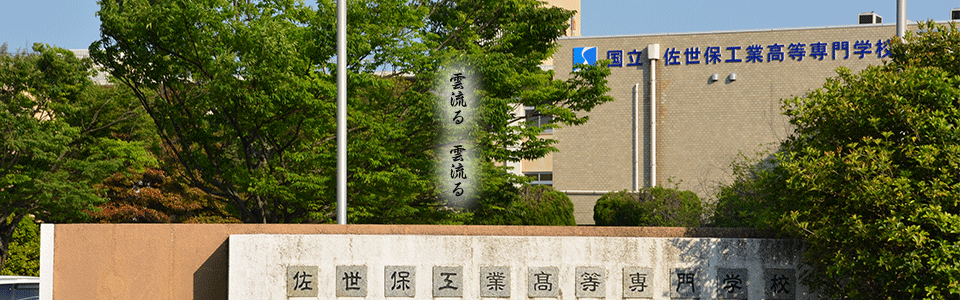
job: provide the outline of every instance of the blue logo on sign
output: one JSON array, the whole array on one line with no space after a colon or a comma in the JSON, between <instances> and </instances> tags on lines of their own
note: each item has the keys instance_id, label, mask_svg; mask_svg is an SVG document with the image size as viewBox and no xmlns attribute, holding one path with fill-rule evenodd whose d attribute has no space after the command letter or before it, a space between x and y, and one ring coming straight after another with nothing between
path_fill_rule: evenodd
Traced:
<instances>
[{"instance_id":1,"label":"blue logo on sign","mask_svg":"<svg viewBox=\"0 0 960 300\"><path fill-rule=\"evenodd\" d=\"M582 64L594 65L597 60L597 47L574 47L573 50L573 62L574 70L578 69L575 65Z\"/></svg>"}]
</instances>

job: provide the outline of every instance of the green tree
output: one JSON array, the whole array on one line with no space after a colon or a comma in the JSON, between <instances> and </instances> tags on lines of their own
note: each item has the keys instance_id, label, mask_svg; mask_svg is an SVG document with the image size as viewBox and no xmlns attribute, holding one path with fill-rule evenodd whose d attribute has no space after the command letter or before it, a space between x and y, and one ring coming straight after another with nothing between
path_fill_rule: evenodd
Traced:
<instances>
[{"instance_id":1,"label":"green tree","mask_svg":"<svg viewBox=\"0 0 960 300\"><path fill-rule=\"evenodd\" d=\"M9 253L8 258L2 267L1 275L35 276L39 276L40 248L40 230L39 225L35 223L33 216L28 216L23 218L16 228L9 244Z\"/></svg>"},{"instance_id":2,"label":"green tree","mask_svg":"<svg viewBox=\"0 0 960 300\"><path fill-rule=\"evenodd\" d=\"M719 184L715 204L713 208L709 226L724 227L742 227L774 230L779 228L781 218L785 210L784 203L777 198L783 191L783 182L778 175L776 155L762 152L758 152L755 157L749 157L741 153L736 160L730 164L732 172L732 182Z\"/></svg>"},{"instance_id":3,"label":"green tree","mask_svg":"<svg viewBox=\"0 0 960 300\"><path fill-rule=\"evenodd\" d=\"M576 222L573 213L573 203L565 193L556 190L549 186L539 185L534 186L524 185L519 188L509 184L508 190L501 190L497 192L502 199L499 206L490 201L486 202L484 206L474 211L472 224L493 225L532 225L555 226L575 226Z\"/></svg>"},{"instance_id":4,"label":"green tree","mask_svg":"<svg viewBox=\"0 0 960 300\"><path fill-rule=\"evenodd\" d=\"M184 169L184 181L224 202L243 222L331 222L335 216L336 153L335 148L335 4L330 0L321 0L315 8L290 0L264 1L185 1L101 0L102 39L91 46L91 55L122 83L132 88L156 125L159 135ZM350 2L348 13L348 81L349 91L348 193L350 222L393 223L449 222L458 220L455 211L444 209L432 175L439 125L435 118L435 83L443 66L455 61L468 63L483 79L477 129L483 166L482 182L520 182L491 162L538 158L554 150L555 141L537 136L547 128L523 125L513 108L527 105L554 116L555 126L581 124L587 120L581 113L613 98L605 96L607 68L595 66L581 69L571 80L559 81L538 66L551 56L572 12L546 6L533 0L470 0L448 1L367 0ZM503 187L486 183L480 196Z\"/></svg>"},{"instance_id":5,"label":"green tree","mask_svg":"<svg viewBox=\"0 0 960 300\"><path fill-rule=\"evenodd\" d=\"M785 112L797 131L782 144L776 171L785 184L780 199L787 211L784 219L785 229L807 240L806 259L815 270L805 279L827 297L849 299L956 299L960 293L960 159L960 44L960 34L953 23L948 27L930 22L922 25L918 34L908 34L905 44L894 40L891 50L892 61L886 65L871 67L855 75L843 68L821 88L802 97L784 100Z\"/></svg>"},{"instance_id":6,"label":"green tree","mask_svg":"<svg viewBox=\"0 0 960 300\"><path fill-rule=\"evenodd\" d=\"M660 186L645 188L638 192L633 192L625 190L607 193L599 198L594 207L594 220L597 226L671 226L694 227L700 226L703 209L699 197L691 191L683 191L673 188L665 188Z\"/></svg>"},{"instance_id":7,"label":"green tree","mask_svg":"<svg viewBox=\"0 0 960 300\"><path fill-rule=\"evenodd\" d=\"M0 266L4 263L9 253L8 246L18 224L33 213L39 220L65 222L87 220L84 212L102 201L93 190L92 185L108 175L125 168L136 168L153 162L141 143L115 138L112 133L125 121L133 119L137 114L118 107L127 107L108 97L100 97L96 90L104 88L92 85L90 78L92 62L88 59L78 59L69 51L36 43L32 52L7 53L5 46L0 48Z\"/></svg>"},{"instance_id":8,"label":"green tree","mask_svg":"<svg viewBox=\"0 0 960 300\"><path fill-rule=\"evenodd\" d=\"M131 170L124 172L118 172L105 179L95 186L99 195L108 200L89 213L94 221L105 223L235 223L239 221L231 216L224 209L224 204L216 201L209 195L195 188L191 188L176 180L161 169L153 168L147 168L141 171Z\"/></svg>"}]
</instances>

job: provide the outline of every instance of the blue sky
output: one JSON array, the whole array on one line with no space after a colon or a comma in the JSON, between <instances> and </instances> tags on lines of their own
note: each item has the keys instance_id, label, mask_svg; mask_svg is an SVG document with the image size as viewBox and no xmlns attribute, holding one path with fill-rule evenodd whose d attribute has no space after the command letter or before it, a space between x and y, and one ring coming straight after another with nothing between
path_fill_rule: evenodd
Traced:
<instances>
[{"instance_id":1,"label":"blue sky","mask_svg":"<svg viewBox=\"0 0 960 300\"><path fill-rule=\"evenodd\" d=\"M896 23L896 0L799 0L791 1L755 0L582 0L581 34L585 36L593 36L715 31L830 26L856 24L858 13L873 11L881 15L885 23ZM70 49L85 48L99 37L99 21L95 14L99 7L95 0L4 0L3 8L0 12L0 42L8 42L10 49L27 48L35 42L47 43ZM929 19L947 20L951 9L960 7L960 1L932 0L909 0L907 4L907 18L912 22Z\"/></svg>"}]
</instances>

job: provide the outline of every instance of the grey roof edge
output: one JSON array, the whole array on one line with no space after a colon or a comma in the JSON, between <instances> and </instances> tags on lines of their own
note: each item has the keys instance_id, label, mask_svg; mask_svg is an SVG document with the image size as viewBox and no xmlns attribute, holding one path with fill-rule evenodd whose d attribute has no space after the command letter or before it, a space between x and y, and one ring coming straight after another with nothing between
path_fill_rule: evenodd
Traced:
<instances>
[{"instance_id":1,"label":"grey roof edge","mask_svg":"<svg viewBox=\"0 0 960 300\"><path fill-rule=\"evenodd\" d=\"M632 34L624 35L583 36L573 37L560 37L559 40L573 40L590 39L613 38L636 37L649 37L670 36L693 35L718 34L750 33L759 32L789 31L804 30L829 29L840 29L862 27L884 27L888 26L895 27L897 23L884 23L880 24L860 24L840 25L826 26L804 27L792 27L764 29L731 30L715 31L691 32L665 33ZM912 22L908 21L908 26L916 25L921 21L916 21ZM937 23L945 24L953 21L933 21Z\"/></svg>"}]
</instances>

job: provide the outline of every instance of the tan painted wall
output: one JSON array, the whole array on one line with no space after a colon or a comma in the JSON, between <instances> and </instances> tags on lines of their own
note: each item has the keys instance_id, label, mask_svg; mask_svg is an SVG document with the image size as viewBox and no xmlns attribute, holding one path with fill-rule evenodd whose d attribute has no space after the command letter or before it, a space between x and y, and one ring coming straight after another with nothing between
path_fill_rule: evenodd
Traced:
<instances>
[{"instance_id":1,"label":"tan painted wall","mask_svg":"<svg viewBox=\"0 0 960 300\"><path fill-rule=\"evenodd\" d=\"M878 39L888 39L895 35L895 25L868 25L825 28L763 30L751 31L606 37L561 38L554 67L559 78L566 79L572 68L572 51L574 47L597 47L597 59L605 59L608 50L623 50L625 65L628 61L626 52L645 49L650 44L659 44L661 50L657 64L657 183L668 186L668 179L681 182L679 188L694 191L702 197L712 197L718 183L730 179L729 165L740 152L748 155L773 147L792 133L788 119L780 114L780 99L803 95L823 85L827 77L836 76L835 69L844 66L856 72L869 66L883 64L874 52L861 59L853 53L855 40L868 40L874 45ZM633 188L633 121L635 117L640 125L640 182L648 183L650 112L648 81L651 76L645 51L643 67L611 67L608 95L615 98L615 102L604 104L589 113L590 119L584 126L560 128L554 131L559 152L554 154L554 186L559 190L613 191ZM763 45L764 62L705 64L706 58L702 53L698 65L664 65L663 55L670 47L678 50L681 64L687 48L699 47L701 54L708 46L719 46L724 60L731 57L726 47L741 46L736 58L746 60L746 48L751 45ZM783 61L767 62L768 45L775 44L803 43L807 54L802 61L794 61L787 55ZM851 51L849 59L830 58L831 42L848 40ZM827 57L821 60L809 56L812 43L827 42ZM641 89L640 113L634 117L633 87L639 82ZM578 224L593 224L592 219L582 218L592 212L576 212ZM592 207L598 196L577 198L590 203L575 204L576 207ZM721 80L714 82L707 80L716 72ZM737 81L726 80L731 73L737 73Z\"/></svg>"},{"instance_id":2,"label":"tan painted wall","mask_svg":"<svg viewBox=\"0 0 960 300\"><path fill-rule=\"evenodd\" d=\"M552 153L548 154L542 158L535 160L524 160L522 164L522 172L526 173L533 172L552 172L553 168L553 164Z\"/></svg>"},{"instance_id":3,"label":"tan painted wall","mask_svg":"<svg viewBox=\"0 0 960 300\"><path fill-rule=\"evenodd\" d=\"M559 7L568 10L572 10L576 12L575 16L573 18L572 26L567 31L567 36L571 36L576 37L581 36L581 28L580 24L581 18L581 0L546 0L545 2L549 5Z\"/></svg>"},{"instance_id":4,"label":"tan painted wall","mask_svg":"<svg viewBox=\"0 0 960 300\"><path fill-rule=\"evenodd\" d=\"M569 10L572 10L576 12L572 20L570 28L567 29L566 36L573 37L577 37L581 36L581 0L546 0L545 2L549 5L558 7ZM546 66L551 66L555 63L552 57L544 61L542 64Z\"/></svg>"},{"instance_id":5,"label":"tan painted wall","mask_svg":"<svg viewBox=\"0 0 960 300\"><path fill-rule=\"evenodd\" d=\"M681 228L637 228L506 226L372 225L292 225L270 224L59 224L52 226L44 226L43 230L53 229L53 262L42 261L41 270L53 270L48 274L40 274L45 278L52 278L53 299L227 299L228 236L232 234L351 234L374 235L387 234L436 235L537 236L657 237L689 237L750 238L771 237L763 232L733 229Z\"/></svg>"}]
</instances>

